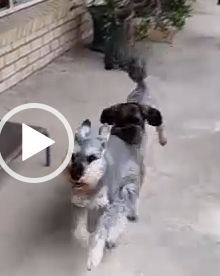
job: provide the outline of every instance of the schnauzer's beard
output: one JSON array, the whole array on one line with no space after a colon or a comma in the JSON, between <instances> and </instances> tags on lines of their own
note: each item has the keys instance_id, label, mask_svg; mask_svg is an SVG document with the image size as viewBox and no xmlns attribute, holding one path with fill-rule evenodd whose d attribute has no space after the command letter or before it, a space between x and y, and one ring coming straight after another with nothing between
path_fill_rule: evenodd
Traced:
<instances>
[{"instance_id":1,"label":"schnauzer's beard","mask_svg":"<svg viewBox=\"0 0 220 276\"><path fill-rule=\"evenodd\" d=\"M91 190L94 190L96 187L99 181L103 175L105 171L106 167L105 161L104 158L100 158L100 159L93 161L88 167L85 171L84 175L80 178L79 182L86 183L91 187Z\"/></svg>"},{"instance_id":2,"label":"schnauzer's beard","mask_svg":"<svg viewBox=\"0 0 220 276\"><path fill-rule=\"evenodd\" d=\"M86 168L84 173L82 177L76 182L81 183L82 183L82 187L80 188L75 188L74 190L74 183L73 186L72 195L71 199L71 203L79 207L87 207L87 206L95 192L97 187L100 180L104 174L106 169L106 162L103 156L99 159L94 161Z\"/></svg>"}]
</instances>

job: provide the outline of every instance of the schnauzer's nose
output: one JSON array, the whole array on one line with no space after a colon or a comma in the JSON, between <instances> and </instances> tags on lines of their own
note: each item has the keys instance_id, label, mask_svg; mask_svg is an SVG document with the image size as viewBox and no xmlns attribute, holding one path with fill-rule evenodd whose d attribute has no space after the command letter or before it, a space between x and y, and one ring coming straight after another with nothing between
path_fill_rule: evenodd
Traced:
<instances>
[{"instance_id":1,"label":"schnauzer's nose","mask_svg":"<svg viewBox=\"0 0 220 276\"><path fill-rule=\"evenodd\" d=\"M84 169L83 165L81 163L77 163L73 162L75 163L72 165L72 178L77 181L82 177Z\"/></svg>"}]
</instances>

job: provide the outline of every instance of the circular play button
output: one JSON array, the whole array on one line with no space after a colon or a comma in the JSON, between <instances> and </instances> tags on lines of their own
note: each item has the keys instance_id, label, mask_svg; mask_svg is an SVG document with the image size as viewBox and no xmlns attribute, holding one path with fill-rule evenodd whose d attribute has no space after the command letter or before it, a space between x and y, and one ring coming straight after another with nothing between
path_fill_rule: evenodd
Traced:
<instances>
[{"instance_id":1,"label":"circular play button","mask_svg":"<svg viewBox=\"0 0 220 276\"><path fill-rule=\"evenodd\" d=\"M24 104L17 107L8 112L0 121L0 135L3 128L9 119L17 113L29 109L39 109L47 111L51 113L55 116L61 121L65 128L67 132L68 136L68 148L66 156L62 164L53 172L48 175L41 177L34 178L32 177L27 177L20 175L15 172L7 165L2 156L2 154L0 151L0 164L3 169L11 176L16 179L23 182L32 183L39 183L48 181L54 178L60 174L66 167L70 162L74 146L74 140L72 130L66 118L57 110L48 105L36 103L31 103L27 104ZM53 140L29 126L25 124L22 124L22 161L26 160L32 156L56 143Z\"/></svg>"}]
</instances>

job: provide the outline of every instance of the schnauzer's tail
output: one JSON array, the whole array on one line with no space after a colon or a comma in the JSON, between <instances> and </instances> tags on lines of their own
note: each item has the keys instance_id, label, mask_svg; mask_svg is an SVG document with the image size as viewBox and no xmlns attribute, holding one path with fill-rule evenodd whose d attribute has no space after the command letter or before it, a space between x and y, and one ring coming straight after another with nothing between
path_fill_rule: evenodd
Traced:
<instances>
[{"instance_id":1,"label":"schnauzer's tail","mask_svg":"<svg viewBox=\"0 0 220 276\"><path fill-rule=\"evenodd\" d=\"M136 57L132 57L127 60L127 61L123 62L121 67L128 75L132 81L136 83L136 86L134 90L129 94L127 98L127 102L147 103L150 102L150 97L149 90L145 81L145 80L147 76L146 64L144 59Z\"/></svg>"}]
</instances>

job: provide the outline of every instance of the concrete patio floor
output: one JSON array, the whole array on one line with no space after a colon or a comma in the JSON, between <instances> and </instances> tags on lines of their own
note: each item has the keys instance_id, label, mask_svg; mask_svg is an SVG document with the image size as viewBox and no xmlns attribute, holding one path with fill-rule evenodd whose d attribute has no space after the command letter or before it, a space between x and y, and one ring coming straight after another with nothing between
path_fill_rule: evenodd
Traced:
<instances>
[{"instance_id":1,"label":"concrete patio floor","mask_svg":"<svg viewBox=\"0 0 220 276\"><path fill-rule=\"evenodd\" d=\"M154 140L149 153L148 178L141 194L140 219L137 224L131 224L121 239L117 249L107 254L100 267L90 272L86 272L86 250L76 241L72 245L70 235L70 188L61 177L42 184L27 184L15 180L5 174L1 175L0 183L0 276L44 276L48 275L59 276L101 275L140 276L144 275L155 276L163 275L176 276L220 276L220 188L219 183L220 145L220 79L219 75L220 61L220 7L216 5L216 0L198 0L193 14L183 31L176 36L173 46L162 44L153 44L150 53L148 66L149 72L149 86L164 114L169 144L163 149ZM66 117L74 129L81 120L88 117L97 123L102 108L113 103L124 101L133 84L124 73L118 71L104 72L100 55L89 52L84 52L76 56L69 52L12 89L0 95L0 117L4 115L11 109L23 103L34 102L47 104L57 109ZM12 166L14 170L25 175L44 175L58 166L66 150L67 138L62 125L54 117L42 112L33 110L16 115L13 119L18 121L47 127L56 143L53 149L53 163L50 169L42 168L42 153L24 164L17 159Z\"/></svg>"}]
</instances>

